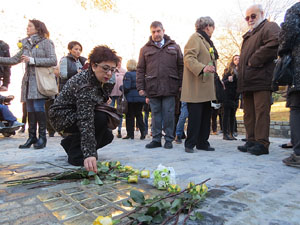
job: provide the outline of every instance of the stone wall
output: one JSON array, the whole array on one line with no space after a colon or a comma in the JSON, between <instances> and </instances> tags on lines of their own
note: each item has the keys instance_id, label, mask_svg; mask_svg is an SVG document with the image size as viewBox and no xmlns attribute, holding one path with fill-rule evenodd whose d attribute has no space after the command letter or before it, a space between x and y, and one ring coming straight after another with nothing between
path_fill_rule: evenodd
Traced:
<instances>
[{"instance_id":1,"label":"stone wall","mask_svg":"<svg viewBox=\"0 0 300 225\"><path fill-rule=\"evenodd\" d=\"M270 124L270 136L273 137L290 138L290 129L289 122L275 121L271 121ZM245 134L244 122L242 120L238 120L237 123L238 133L241 134Z\"/></svg>"}]
</instances>

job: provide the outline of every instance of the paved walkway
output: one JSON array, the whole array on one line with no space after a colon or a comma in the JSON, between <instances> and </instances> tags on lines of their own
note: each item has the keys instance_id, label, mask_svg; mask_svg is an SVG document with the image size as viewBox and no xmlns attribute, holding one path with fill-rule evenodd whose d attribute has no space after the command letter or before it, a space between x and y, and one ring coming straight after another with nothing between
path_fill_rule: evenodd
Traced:
<instances>
[{"instance_id":1,"label":"paved walkway","mask_svg":"<svg viewBox=\"0 0 300 225\"><path fill-rule=\"evenodd\" d=\"M207 184L211 193L205 202L201 211L204 216L203 221L190 223L194 224L267 225L300 225L300 169L285 166L280 160L290 155L291 151L282 149L277 145L288 142L288 139L271 138L270 155L256 156L239 152L236 147L244 143L240 141L223 141L221 135L209 137L211 145L217 149L213 152L199 151L193 154L184 153L183 144L179 145L174 143L174 149L168 150L163 148L147 149L143 147L150 141L149 137L141 141L137 132L135 140L123 140L115 138L112 144L98 151L99 159L112 161L119 160L123 164L130 165L138 169L148 168L152 171L161 163L166 166L171 166L175 169L177 181L183 188L191 181L198 183L210 177L211 179ZM118 204L119 200L128 197L129 189L138 188L150 195L155 194L155 190L145 183L135 187L120 183L114 184L107 184L101 188L92 185L83 186L76 182L29 190L24 187L9 188L0 184L0 224L90 224L97 216L110 211L116 216L128 211ZM68 166L65 153L60 145L61 137L48 138L47 148L40 150L29 149L21 150L16 147L26 141L27 134L19 134L8 138L0 137L0 183L8 180L60 171L61 170L43 162L49 162L62 166Z\"/></svg>"}]
</instances>

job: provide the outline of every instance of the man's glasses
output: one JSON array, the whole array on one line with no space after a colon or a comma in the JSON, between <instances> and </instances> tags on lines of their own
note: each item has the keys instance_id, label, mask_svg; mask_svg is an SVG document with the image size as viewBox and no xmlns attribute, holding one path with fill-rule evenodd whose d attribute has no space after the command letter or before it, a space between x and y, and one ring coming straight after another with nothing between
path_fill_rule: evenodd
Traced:
<instances>
[{"instance_id":1,"label":"man's glasses","mask_svg":"<svg viewBox=\"0 0 300 225\"><path fill-rule=\"evenodd\" d=\"M110 73L115 73L117 68L115 67L111 67L107 65L101 65L97 63L95 63L96 65L101 67L104 72L107 73L110 71L112 72Z\"/></svg>"},{"instance_id":2,"label":"man's glasses","mask_svg":"<svg viewBox=\"0 0 300 225\"><path fill-rule=\"evenodd\" d=\"M255 14L251 14L250 16L246 16L245 19L247 22L251 19L250 18L253 20L256 19L257 15Z\"/></svg>"}]
</instances>

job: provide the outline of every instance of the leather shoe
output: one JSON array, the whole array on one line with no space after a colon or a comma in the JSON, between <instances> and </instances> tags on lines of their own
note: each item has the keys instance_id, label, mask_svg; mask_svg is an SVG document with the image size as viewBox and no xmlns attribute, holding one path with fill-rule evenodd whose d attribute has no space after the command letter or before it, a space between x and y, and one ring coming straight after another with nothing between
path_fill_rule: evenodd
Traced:
<instances>
[{"instance_id":1,"label":"leather shoe","mask_svg":"<svg viewBox=\"0 0 300 225\"><path fill-rule=\"evenodd\" d=\"M145 139L145 135L141 135L140 138L140 140L144 140Z\"/></svg>"},{"instance_id":2,"label":"leather shoe","mask_svg":"<svg viewBox=\"0 0 300 225\"><path fill-rule=\"evenodd\" d=\"M201 148L197 148L197 150L211 151L215 151L215 148L208 146L209 147Z\"/></svg>"},{"instance_id":3,"label":"leather shoe","mask_svg":"<svg viewBox=\"0 0 300 225\"><path fill-rule=\"evenodd\" d=\"M238 146L237 149L242 152L247 152L248 148L249 148L255 145L255 143L253 142L246 141L248 142L244 143L246 144L242 146Z\"/></svg>"},{"instance_id":4,"label":"leather shoe","mask_svg":"<svg viewBox=\"0 0 300 225\"><path fill-rule=\"evenodd\" d=\"M233 140L237 140L237 138L234 138L236 137L232 134L230 134L229 137Z\"/></svg>"},{"instance_id":5,"label":"leather shoe","mask_svg":"<svg viewBox=\"0 0 300 225\"><path fill-rule=\"evenodd\" d=\"M172 149L173 147L172 142L168 141L166 141L164 145L164 148L167 149Z\"/></svg>"},{"instance_id":6,"label":"leather shoe","mask_svg":"<svg viewBox=\"0 0 300 225\"><path fill-rule=\"evenodd\" d=\"M190 153L194 153L195 152L194 149L185 147L185 152Z\"/></svg>"},{"instance_id":7,"label":"leather shoe","mask_svg":"<svg viewBox=\"0 0 300 225\"><path fill-rule=\"evenodd\" d=\"M286 144L279 145L279 147L284 148L293 148L292 144L290 143Z\"/></svg>"},{"instance_id":8,"label":"leather shoe","mask_svg":"<svg viewBox=\"0 0 300 225\"><path fill-rule=\"evenodd\" d=\"M144 147L149 148L153 148L162 147L161 143L160 142L152 141Z\"/></svg>"},{"instance_id":9,"label":"leather shoe","mask_svg":"<svg viewBox=\"0 0 300 225\"><path fill-rule=\"evenodd\" d=\"M128 135L122 138L123 139L134 139L134 137L128 136Z\"/></svg>"},{"instance_id":10,"label":"leather shoe","mask_svg":"<svg viewBox=\"0 0 300 225\"><path fill-rule=\"evenodd\" d=\"M232 138L227 134L225 132L223 135L223 140L230 140L231 141L235 139Z\"/></svg>"},{"instance_id":11,"label":"leather shoe","mask_svg":"<svg viewBox=\"0 0 300 225\"><path fill-rule=\"evenodd\" d=\"M260 143L256 143L255 145L249 148L248 149L247 151L252 154L257 156L265 154L269 154L269 150L262 144Z\"/></svg>"}]
</instances>

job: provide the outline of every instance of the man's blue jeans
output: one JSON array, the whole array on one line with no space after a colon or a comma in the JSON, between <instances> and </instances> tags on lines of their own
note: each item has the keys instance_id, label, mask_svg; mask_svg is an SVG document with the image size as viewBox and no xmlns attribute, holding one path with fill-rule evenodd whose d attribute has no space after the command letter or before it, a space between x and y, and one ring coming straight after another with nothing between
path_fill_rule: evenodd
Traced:
<instances>
[{"instance_id":1,"label":"man's blue jeans","mask_svg":"<svg viewBox=\"0 0 300 225\"><path fill-rule=\"evenodd\" d=\"M176 137L177 135L180 139L181 138L184 131L184 127L187 117L188 119L188 114L187 103L185 102L181 102L181 110L179 118L177 123L176 130Z\"/></svg>"},{"instance_id":2,"label":"man's blue jeans","mask_svg":"<svg viewBox=\"0 0 300 225\"><path fill-rule=\"evenodd\" d=\"M173 131L174 133L175 115L175 97L173 96L169 96L165 97L160 97L150 98L150 104L152 116L152 140L156 142L161 142L162 132L163 129L165 133L165 140L169 142L171 142L174 140L174 136Z\"/></svg>"},{"instance_id":3,"label":"man's blue jeans","mask_svg":"<svg viewBox=\"0 0 300 225\"><path fill-rule=\"evenodd\" d=\"M45 99L27 99L26 102L27 112L45 112Z\"/></svg>"},{"instance_id":4,"label":"man's blue jeans","mask_svg":"<svg viewBox=\"0 0 300 225\"><path fill-rule=\"evenodd\" d=\"M0 104L0 112L2 115L3 119L7 121L12 122L16 121L16 118L9 109L7 105L4 105Z\"/></svg>"},{"instance_id":5,"label":"man's blue jeans","mask_svg":"<svg viewBox=\"0 0 300 225\"><path fill-rule=\"evenodd\" d=\"M114 107L116 106L118 98L120 97L118 96L111 96L112 101L110 105ZM120 123L118 127L118 132L122 132L121 131L122 126L123 114L120 120Z\"/></svg>"}]
</instances>

